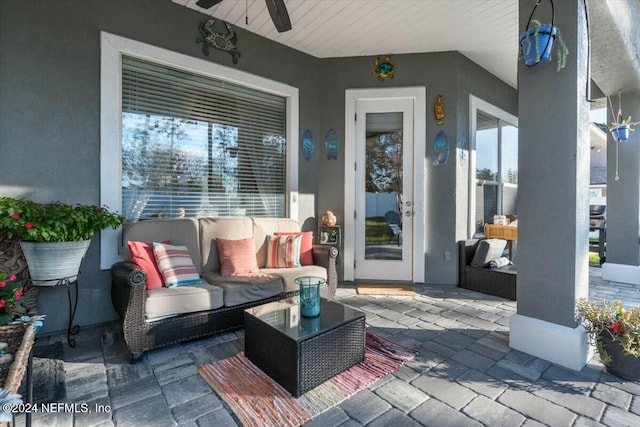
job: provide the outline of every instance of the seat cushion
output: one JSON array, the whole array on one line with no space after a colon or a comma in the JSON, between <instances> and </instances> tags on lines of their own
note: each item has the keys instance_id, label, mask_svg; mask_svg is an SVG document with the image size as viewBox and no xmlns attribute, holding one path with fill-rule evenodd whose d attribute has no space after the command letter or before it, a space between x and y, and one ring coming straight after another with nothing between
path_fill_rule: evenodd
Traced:
<instances>
[{"instance_id":1,"label":"seat cushion","mask_svg":"<svg viewBox=\"0 0 640 427\"><path fill-rule=\"evenodd\" d=\"M262 272L250 275L236 276L223 276L215 272L207 272L203 277L207 282L218 286L224 290L224 305L228 307L255 301L277 295L283 292L284 287L282 278L278 275L268 274Z\"/></svg>"},{"instance_id":2,"label":"seat cushion","mask_svg":"<svg viewBox=\"0 0 640 427\"><path fill-rule=\"evenodd\" d=\"M204 283L196 285L176 287L172 288L159 288L148 291L145 307L145 314L147 318L153 318L175 314L182 314L215 309L223 306L223 290L219 287Z\"/></svg>"},{"instance_id":3,"label":"seat cushion","mask_svg":"<svg viewBox=\"0 0 640 427\"><path fill-rule=\"evenodd\" d=\"M320 266L313 265L309 266L303 266L295 268L263 268L259 270L263 273L277 275L283 278L284 286L284 291L288 292L291 291L299 290L299 286L295 282L296 278L304 276L313 276L320 277L326 280L327 278L327 273L326 268Z\"/></svg>"}]
</instances>

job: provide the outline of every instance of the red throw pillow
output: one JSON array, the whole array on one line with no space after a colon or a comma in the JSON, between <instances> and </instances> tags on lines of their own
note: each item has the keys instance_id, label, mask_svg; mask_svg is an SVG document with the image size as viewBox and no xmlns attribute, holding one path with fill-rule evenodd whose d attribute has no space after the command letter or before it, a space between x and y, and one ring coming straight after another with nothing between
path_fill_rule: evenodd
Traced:
<instances>
[{"instance_id":1,"label":"red throw pillow","mask_svg":"<svg viewBox=\"0 0 640 427\"><path fill-rule=\"evenodd\" d=\"M147 276L147 288L148 290L160 288L164 286L164 280L157 266L153 250L153 244L148 242L132 241L127 242L132 257L132 261L144 270Z\"/></svg>"},{"instance_id":2,"label":"red throw pillow","mask_svg":"<svg viewBox=\"0 0 640 427\"><path fill-rule=\"evenodd\" d=\"M304 232L274 232L274 236L283 235L302 235L301 243L300 248L300 265L313 265L313 255L312 251L313 241L313 231L306 231Z\"/></svg>"},{"instance_id":3,"label":"red throw pillow","mask_svg":"<svg viewBox=\"0 0 640 427\"><path fill-rule=\"evenodd\" d=\"M221 267L219 272L223 276L231 276L247 274L258 273L259 269L257 264L255 243L253 237L244 239L232 240L218 238L216 240Z\"/></svg>"}]
</instances>

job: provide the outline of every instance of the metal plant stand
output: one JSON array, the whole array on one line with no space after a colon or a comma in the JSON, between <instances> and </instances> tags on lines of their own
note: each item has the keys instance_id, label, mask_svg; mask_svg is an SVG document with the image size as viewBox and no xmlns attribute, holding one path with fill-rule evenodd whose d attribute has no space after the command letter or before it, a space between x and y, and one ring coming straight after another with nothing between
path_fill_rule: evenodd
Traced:
<instances>
[{"instance_id":1,"label":"metal plant stand","mask_svg":"<svg viewBox=\"0 0 640 427\"><path fill-rule=\"evenodd\" d=\"M39 287L54 288L62 286L66 287L68 302L68 309L69 315L67 333L67 341L70 347L76 347L76 341L74 336L78 334L81 326L73 324L78 304L78 281L77 274L73 276L51 280L56 284L45 286L41 286ZM75 288L74 296L72 300L72 287Z\"/></svg>"}]
</instances>

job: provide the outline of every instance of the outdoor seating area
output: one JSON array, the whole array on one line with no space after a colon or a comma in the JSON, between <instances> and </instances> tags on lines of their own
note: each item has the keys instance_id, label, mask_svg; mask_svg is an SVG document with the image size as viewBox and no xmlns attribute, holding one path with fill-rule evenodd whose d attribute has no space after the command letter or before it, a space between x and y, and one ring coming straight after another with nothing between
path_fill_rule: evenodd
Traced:
<instances>
[{"instance_id":1,"label":"outdoor seating area","mask_svg":"<svg viewBox=\"0 0 640 427\"><path fill-rule=\"evenodd\" d=\"M284 218L242 218L212 217L196 219L149 220L131 224L125 231L124 237L129 253L126 261L112 265L112 301L122 321L127 346L133 359L140 359L142 352L169 344L237 328L243 325L243 309L295 295L298 288L295 278L303 276L315 276L324 279L323 296L332 297L337 286L336 262L337 248L311 244L311 233L302 233L298 222ZM153 251L157 251L160 242L173 242L162 255L167 261L161 279ZM139 246L153 245L153 249L138 251ZM297 245L297 251L290 250Z\"/></svg>"},{"instance_id":2,"label":"outdoor seating area","mask_svg":"<svg viewBox=\"0 0 640 427\"><path fill-rule=\"evenodd\" d=\"M605 373L597 357L578 373L509 348L508 318L515 312L516 302L452 286L414 286L416 297L358 296L352 286L340 285L334 299L366 314L366 329L404 346L418 349L418 354L393 374L375 383L305 424L309 426L466 425L521 425L531 423L558 426L589 425L637 425L640 421L640 383L622 380ZM146 352L139 364L130 364L119 323L111 323L84 329L77 337L77 348L64 347L64 401L96 404L109 409L100 413L33 413L33 425L65 425L88 426L121 425L157 426L192 425L240 425L238 418L198 373L198 366L228 358L243 350L245 337L242 329ZM640 288L602 281L599 268L591 268L591 298L622 298L627 304L640 306ZM35 348L50 348L55 342L65 342L64 333L38 338ZM17 417L17 425L24 425L22 415Z\"/></svg>"},{"instance_id":3,"label":"outdoor seating area","mask_svg":"<svg viewBox=\"0 0 640 427\"><path fill-rule=\"evenodd\" d=\"M566 1L562 0L260 0L256 1L210 0L0 0L0 141L3 176L0 189L0 427L242 426L255 427L640 426L640 78L639 0Z\"/></svg>"}]
</instances>

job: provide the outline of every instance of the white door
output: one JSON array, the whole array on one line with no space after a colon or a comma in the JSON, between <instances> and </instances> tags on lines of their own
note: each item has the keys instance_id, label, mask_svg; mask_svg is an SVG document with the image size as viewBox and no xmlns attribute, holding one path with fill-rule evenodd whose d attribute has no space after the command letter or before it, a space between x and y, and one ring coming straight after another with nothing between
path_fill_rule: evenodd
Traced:
<instances>
[{"instance_id":1,"label":"white door","mask_svg":"<svg viewBox=\"0 0 640 427\"><path fill-rule=\"evenodd\" d=\"M414 99L362 99L356 101L355 150L355 231L354 258L355 279L366 279L408 281L413 281L414 247L413 237L414 219L414 152Z\"/></svg>"}]
</instances>

